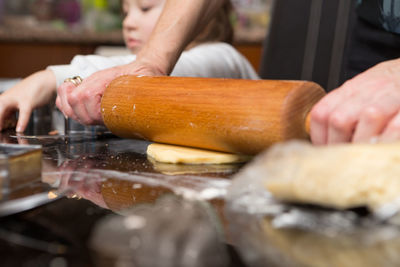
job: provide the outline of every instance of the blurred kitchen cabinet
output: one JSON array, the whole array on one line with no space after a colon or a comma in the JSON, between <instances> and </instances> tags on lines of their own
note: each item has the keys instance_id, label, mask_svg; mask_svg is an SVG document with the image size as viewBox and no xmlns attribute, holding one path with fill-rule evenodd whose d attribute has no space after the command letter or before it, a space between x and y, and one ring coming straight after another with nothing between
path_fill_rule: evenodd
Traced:
<instances>
[{"instance_id":1,"label":"blurred kitchen cabinet","mask_svg":"<svg viewBox=\"0 0 400 267\"><path fill-rule=\"evenodd\" d=\"M80 54L84 55L87 54L92 54L97 46L96 44L79 44L51 43L29 42L0 42L0 77L5 78L23 78L37 71L44 69L49 65L62 64L66 64L70 62L75 55Z\"/></svg>"},{"instance_id":2,"label":"blurred kitchen cabinet","mask_svg":"<svg viewBox=\"0 0 400 267\"><path fill-rule=\"evenodd\" d=\"M260 43L250 43L248 44L245 43L241 44L236 44L234 45L237 50L243 55L244 55L251 64L257 73L259 72L262 54L262 44Z\"/></svg>"},{"instance_id":3,"label":"blurred kitchen cabinet","mask_svg":"<svg viewBox=\"0 0 400 267\"><path fill-rule=\"evenodd\" d=\"M93 54L98 46L123 46L123 41L121 31L120 0L99 1L87 0L82 1L70 0L0 0L0 3L6 3L0 11L0 78L20 78L45 68L49 65L62 64L68 64L75 55ZM258 73L260 64L262 44L270 17L270 11L273 0L232 0L236 11L232 16L235 32L235 46L249 61Z\"/></svg>"},{"instance_id":4,"label":"blurred kitchen cabinet","mask_svg":"<svg viewBox=\"0 0 400 267\"><path fill-rule=\"evenodd\" d=\"M93 54L96 48L102 44L92 43L56 43L50 42L0 42L0 78L23 78L37 71L44 69L49 65L68 64L74 56L80 54L80 55ZM261 55L262 45L257 43L251 44L236 44L235 46L249 61L258 73Z\"/></svg>"}]
</instances>

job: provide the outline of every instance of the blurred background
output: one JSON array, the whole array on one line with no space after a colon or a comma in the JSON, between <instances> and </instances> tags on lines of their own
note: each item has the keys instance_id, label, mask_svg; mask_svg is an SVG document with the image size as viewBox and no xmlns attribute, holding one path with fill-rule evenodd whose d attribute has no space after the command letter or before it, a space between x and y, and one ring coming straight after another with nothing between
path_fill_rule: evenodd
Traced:
<instances>
[{"instance_id":1,"label":"blurred background","mask_svg":"<svg viewBox=\"0 0 400 267\"><path fill-rule=\"evenodd\" d=\"M79 54L108 53L114 47L123 46L121 27L122 20L120 0L0 0L0 57L2 61L0 65L0 78L20 78L38 70L42 69L48 65L69 63L74 55ZM272 0L232 0L236 10L232 15L232 20L235 30L235 47L247 57L258 71L262 43L266 34L270 16L270 11Z\"/></svg>"},{"instance_id":2,"label":"blurred background","mask_svg":"<svg viewBox=\"0 0 400 267\"><path fill-rule=\"evenodd\" d=\"M101 32L119 30L121 27L120 0L20 0L0 0L0 17L4 26L14 26L37 27L44 29L49 29L79 31L86 30L94 32ZM238 32L238 35L252 39L262 37L269 22L269 16L268 11L272 0L231 0L236 9L236 14L233 15L233 22Z\"/></svg>"}]
</instances>

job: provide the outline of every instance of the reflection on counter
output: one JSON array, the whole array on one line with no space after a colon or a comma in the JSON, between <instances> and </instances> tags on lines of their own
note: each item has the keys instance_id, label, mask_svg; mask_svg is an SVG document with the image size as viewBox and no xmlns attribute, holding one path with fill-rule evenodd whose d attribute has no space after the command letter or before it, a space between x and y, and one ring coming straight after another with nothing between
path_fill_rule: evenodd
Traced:
<instances>
[{"instance_id":1,"label":"reflection on counter","mask_svg":"<svg viewBox=\"0 0 400 267\"><path fill-rule=\"evenodd\" d=\"M117 266L126 254L136 255L133 261L142 264L136 266L149 266L146 261L164 262L166 257L172 257L168 262L177 266L212 266L239 266L229 264L229 257L221 230L219 218L223 210L223 204L215 199L223 197L230 182L228 177L238 169L234 165L230 171L226 167L223 173L213 173L213 169L196 174L166 175L158 172L144 154L149 143L144 141L119 139L111 135L102 135L85 132L65 135L36 135L33 129L26 135L17 135L12 131L2 133L2 140L12 143L24 142L28 144L41 144L43 148L43 165L41 178L43 186L39 192L33 190L17 199L0 202L0 211L16 201L24 201L32 206L20 205L13 215L0 212L0 221L4 221L0 230L0 249L15 251L14 247L29 253L32 248L48 255L41 260L48 263L56 258L74 266ZM141 215L148 221L142 228L134 228L131 223L125 228L115 229L108 221L119 222L125 225ZM44 222L49 228L49 232L38 237L28 233L20 232L14 226L40 230ZM35 202L41 194L46 192L47 202ZM174 200L158 200L171 195L178 195ZM91 255L93 262L89 264L83 255ZM112 217L98 218L101 214L105 215L113 212ZM141 245L132 247L134 239L140 241ZM15 244L14 235L19 235L20 243ZM164 254L165 245L170 248L171 253ZM160 254L156 254L154 246L159 246ZM86 229L85 236L79 236L82 230ZM209 215L216 209L219 215ZM65 219L62 223L57 223L60 217ZM32 183L23 187L32 189ZM213 206L206 208L208 200ZM61 227L68 230L56 232ZM22 258L12 260L14 264ZM110 258L115 260L111 262L105 260ZM70 224L79 229L73 230ZM119 234L126 238L119 239ZM87 247L89 239L91 246ZM78 219L86 222L77 222ZM55 239L52 243L47 241ZM169 212L172 207L174 212Z\"/></svg>"},{"instance_id":2,"label":"reflection on counter","mask_svg":"<svg viewBox=\"0 0 400 267\"><path fill-rule=\"evenodd\" d=\"M115 266L115 261L121 266L130 266L197 267L216 266L221 267L230 266L228 253L218 228L218 223L211 207L204 202L186 201L170 195L159 199L154 205L140 205L127 211L124 216L109 216L101 220L96 226L91 237L90 246L98 256L96 260L99 266Z\"/></svg>"},{"instance_id":3,"label":"reflection on counter","mask_svg":"<svg viewBox=\"0 0 400 267\"><path fill-rule=\"evenodd\" d=\"M251 266L259 267L266 266L279 266L296 267L303 266L318 267L339 266L343 267L374 266L399 266L400 258L397 252L400 247L400 233L398 225L393 225L382 223L367 225L362 224L369 220L358 213L358 226L348 231L340 231L333 233L300 229L294 226L280 227L275 224L273 218L261 215L251 216L244 214L231 214L227 218L234 223L228 224L235 243L247 263ZM313 227L313 219L308 224ZM307 221L307 217L301 219ZM333 216L330 220L336 220Z\"/></svg>"}]
</instances>

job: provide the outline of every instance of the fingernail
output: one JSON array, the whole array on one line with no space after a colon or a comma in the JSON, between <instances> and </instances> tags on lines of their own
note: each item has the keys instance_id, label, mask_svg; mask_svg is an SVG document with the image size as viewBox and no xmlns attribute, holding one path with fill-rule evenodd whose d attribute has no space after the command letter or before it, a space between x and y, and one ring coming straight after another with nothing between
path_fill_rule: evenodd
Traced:
<instances>
[{"instance_id":1,"label":"fingernail","mask_svg":"<svg viewBox=\"0 0 400 267\"><path fill-rule=\"evenodd\" d=\"M16 128L16 132L22 132L22 128L23 127L19 126Z\"/></svg>"}]
</instances>

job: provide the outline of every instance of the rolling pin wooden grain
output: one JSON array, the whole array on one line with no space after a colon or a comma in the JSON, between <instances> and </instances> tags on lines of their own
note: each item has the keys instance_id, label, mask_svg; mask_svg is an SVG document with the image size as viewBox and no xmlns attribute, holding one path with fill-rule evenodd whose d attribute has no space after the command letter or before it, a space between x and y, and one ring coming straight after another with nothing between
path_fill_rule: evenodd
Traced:
<instances>
[{"instance_id":1,"label":"rolling pin wooden grain","mask_svg":"<svg viewBox=\"0 0 400 267\"><path fill-rule=\"evenodd\" d=\"M318 85L312 82L302 81L256 80L210 78L166 77L147 77L121 76L110 83L104 92L101 105L103 119L105 124L111 132L118 136L126 138L138 138L158 142L220 151L253 155L258 153L274 143L291 139L307 139L306 118L313 105L325 95L324 90Z\"/></svg>"}]
</instances>

